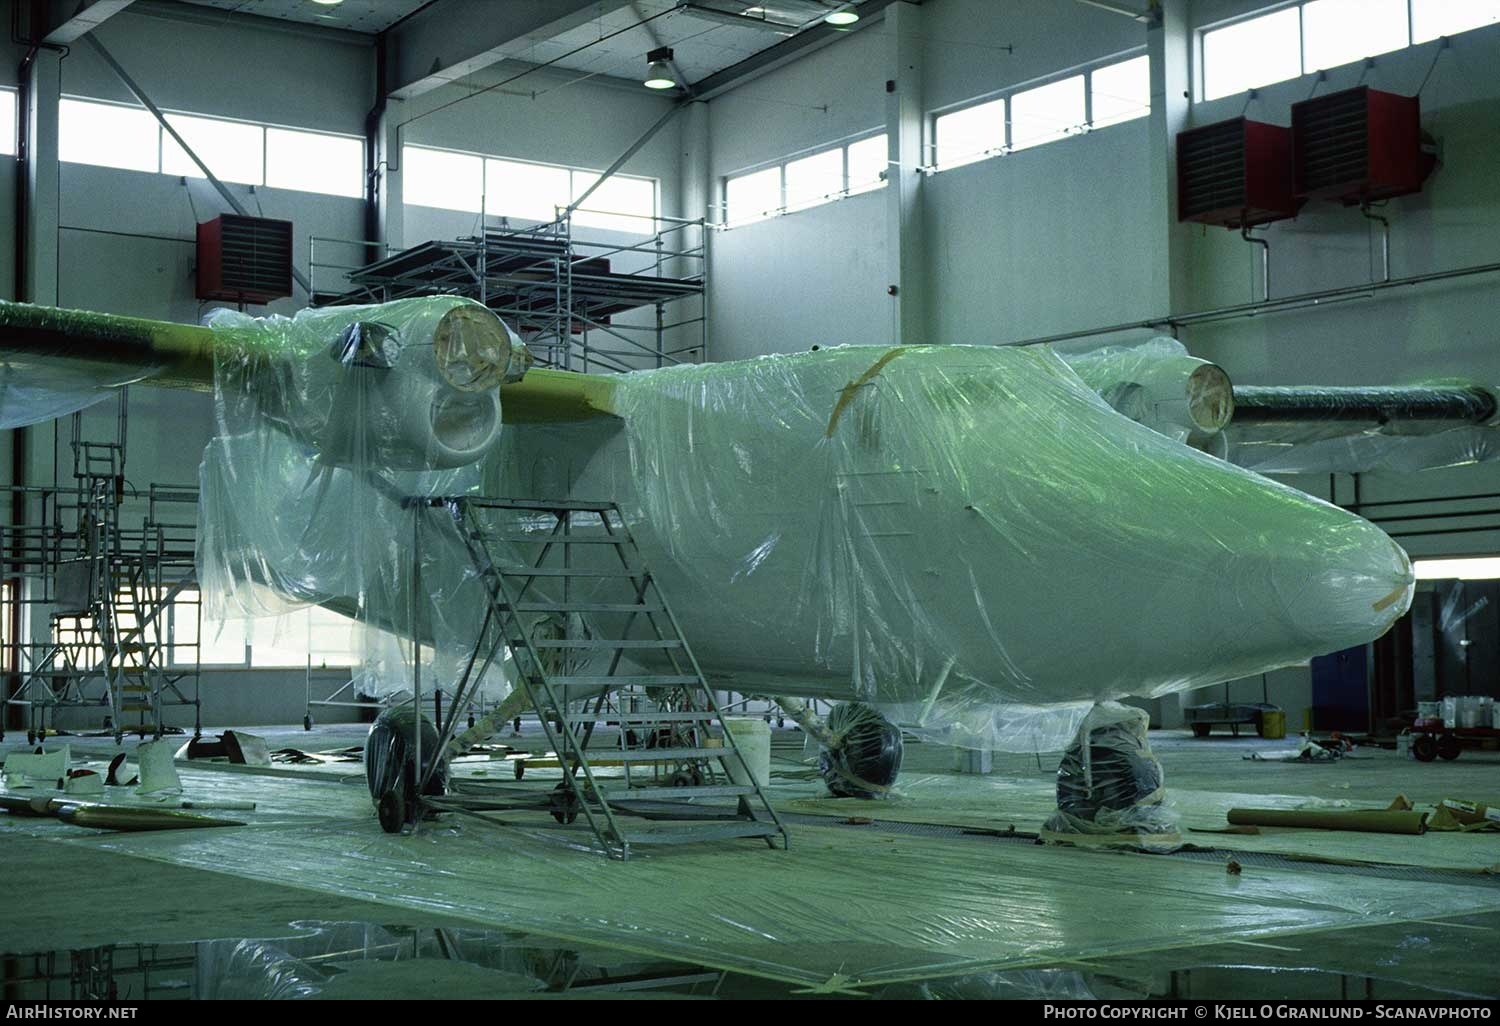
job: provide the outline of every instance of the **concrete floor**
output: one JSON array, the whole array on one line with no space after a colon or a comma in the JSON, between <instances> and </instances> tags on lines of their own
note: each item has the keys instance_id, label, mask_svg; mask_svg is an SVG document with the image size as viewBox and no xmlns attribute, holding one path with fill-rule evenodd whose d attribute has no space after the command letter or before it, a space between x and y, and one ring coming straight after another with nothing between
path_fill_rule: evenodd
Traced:
<instances>
[{"instance_id":1,"label":"concrete floor","mask_svg":"<svg viewBox=\"0 0 1500 1026\"><path fill-rule=\"evenodd\" d=\"M1337 907L1341 890L1373 882L1411 910L1408 917L1353 918L1337 929L1266 936L1248 924L1243 938L1173 950L1072 959L1019 971L936 975L934 979L862 989L869 996L1031 996L1042 994L1323 997L1428 996L1433 992L1500 996L1500 976L1489 955L1500 923L1500 887L1478 868L1500 865L1500 836L1427 837L1388 847L1375 865L1335 867L1315 882ZM33 974L40 953L153 946L165 962L201 963L221 948L205 941L284 937L305 921L374 924L388 931L474 931L475 917L409 906L124 855L124 847L80 845L8 831L0 835L7 879L45 881L16 907L32 911L0 922L0 949L7 981ZM1454 763L1418 764L1381 750L1328 766L1245 762L1245 752L1290 744L1252 739L1194 739L1183 733L1156 733L1151 740L1165 768L1169 793L1270 795L1355 806L1384 805L1401 792L1420 805L1448 797L1500 800L1496 771L1500 752L1468 752ZM685 995L779 996L798 987L736 973L696 979L697 966L499 930L510 963L482 964L438 956L319 962L328 972L307 996L505 996L561 982L564 962L585 995L599 979L683 975L689 982L658 985ZM893 820L964 823L976 811L959 801L946 817L935 793L971 794L982 801L992 826L1034 830L1053 786L1056 756L997 756L992 777L956 777L952 751L931 745L910 745ZM304 733L300 727L256 729L274 747L332 749L361 743L365 727L331 726ZM801 780L791 761L778 761L781 808L817 807L819 784ZM1424 896L1457 880L1472 887L1477 909L1468 915L1450 903L1431 920L1424 912ZM152 996L185 996L193 990L190 970L156 976L174 983ZM76 751L107 757L114 747L110 738L73 739ZM1135 856L1147 877L1181 857ZM1057 850L1032 847L1019 853L1042 871ZM795 752L795 736L778 734L778 756ZM41 983L10 983L8 993L32 995ZM1229 847L1235 841L1208 834L1205 846ZM359 766L346 763L327 772L360 773ZM1194 804L1187 817L1208 814ZM5 749L25 740L10 735ZM1258 872L1246 855L1247 874Z\"/></svg>"}]
</instances>

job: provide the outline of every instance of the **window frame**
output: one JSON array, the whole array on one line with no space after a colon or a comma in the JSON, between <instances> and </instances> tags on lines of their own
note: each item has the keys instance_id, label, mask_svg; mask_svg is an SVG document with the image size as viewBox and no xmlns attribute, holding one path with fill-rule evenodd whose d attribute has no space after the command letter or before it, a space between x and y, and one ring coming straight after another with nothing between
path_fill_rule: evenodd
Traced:
<instances>
[{"instance_id":1,"label":"window frame","mask_svg":"<svg viewBox=\"0 0 1500 1026\"><path fill-rule=\"evenodd\" d=\"M260 142L259 152L260 182L248 183L226 178L230 184L352 199L363 199L364 164L363 137L349 133L342 133L269 122L262 122L199 112L163 109L163 115L242 126L257 130ZM359 146L358 178L362 184L359 196L344 192L304 189L269 184L269 138L272 131L356 142ZM98 106L112 107L143 113L150 117L156 133L156 167L154 171L102 163L59 159L63 162L86 166L179 178L199 176L164 169L169 144L175 144L165 129L145 108L138 104L74 94L63 94L59 101L69 101ZM0 87L18 94L12 87ZM18 126L20 113L17 108Z\"/></svg>"},{"instance_id":2,"label":"window frame","mask_svg":"<svg viewBox=\"0 0 1500 1026\"><path fill-rule=\"evenodd\" d=\"M0 85L0 104L8 103L11 117L11 129L8 133L0 132L0 157L14 157L18 155L21 114L19 106L19 88Z\"/></svg>"},{"instance_id":3,"label":"window frame","mask_svg":"<svg viewBox=\"0 0 1500 1026\"><path fill-rule=\"evenodd\" d=\"M930 111L925 120L926 137L924 172L938 173L1044 146L1149 117L1151 110L1149 53L1145 47L1134 48L1021 82ZM1014 115L1012 101L1018 95L1073 79L1081 77L1083 84L1084 120L1077 128L1041 142L1016 147L1013 131ZM1004 112L1004 142L954 163L944 164L939 161L938 123L943 117L997 103ZM1097 71L1141 59L1146 58L1148 80L1147 105L1142 113L1100 125L1095 123L1093 76Z\"/></svg>"},{"instance_id":4,"label":"window frame","mask_svg":"<svg viewBox=\"0 0 1500 1026\"><path fill-rule=\"evenodd\" d=\"M887 155L889 148L889 133L882 128L853 134L836 141L807 148L785 156L723 175L720 179L722 220L712 227L727 230L829 204L854 196L877 191L888 184L889 157L882 161L882 168L875 183L862 183L856 188L850 178L850 148L878 138L884 141ZM787 167L792 164L834 152L840 153L841 178L838 188L814 200L804 200L792 207L787 189ZM749 218L735 218L729 198L730 182L771 171L778 171L778 204Z\"/></svg>"},{"instance_id":5,"label":"window frame","mask_svg":"<svg viewBox=\"0 0 1500 1026\"><path fill-rule=\"evenodd\" d=\"M1251 11L1197 27L1194 31L1192 51L1192 89L1195 103L1214 102L1313 75L1326 74L1331 68L1308 68L1306 5L1315 0L1282 0ZM1298 29L1297 65L1300 71L1296 76L1209 98L1207 91L1208 62L1206 58L1205 39L1217 31L1284 11L1290 8L1296 8ZM1415 0L1404 0L1407 42L1405 46L1358 58L1333 67L1338 68L1347 67L1362 60L1382 57L1418 47L1431 45L1451 36L1500 26L1500 21L1473 25L1453 33L1418 40Z\"/></svg>"}]
</instances>

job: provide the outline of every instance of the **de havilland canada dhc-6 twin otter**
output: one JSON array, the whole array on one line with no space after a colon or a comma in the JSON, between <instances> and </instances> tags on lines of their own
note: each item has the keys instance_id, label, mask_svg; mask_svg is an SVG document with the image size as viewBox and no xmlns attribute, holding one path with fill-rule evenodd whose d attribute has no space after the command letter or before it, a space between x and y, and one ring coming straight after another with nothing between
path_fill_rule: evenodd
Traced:
<instances>
[{"instance_id":1,"label":"de havilland canada dhc-6 twin otter","mask_svg":"<svg viewBox=\"0 0 1500 1026\"><path fill-rule=\"evenodd\" d=\"M835 794L881 795L897 778L902 729L969 748L1021 751L1064 749L1058 829L1149 831L1162 791L1140 713L1117 704L1258 674L1379 638L1409 607L1415 582L1408 556L1382 531L1360 517L1237 465L1231 434L1294 438L1310 424L1348 433L1485 425L1496 419L1496 395L1483 386L1354 389L1242 388L1168 338L1074 355L1044 346L941 345L851 346L601 376L535 367L521 339L484 305L444 296L260 318L219 310L202 327L0 302L0 425L14 428L77 410L128 384L213 392L216 430L203 459L198 576L210 609L242 613L314 603L355 617L406 661L370 657L391 679L420 672L429 688L461 692L479 660L508 694L467 730L436 732L422 715L382 716L383 748L404 766L370 773L372 789L415 804L446 785L432 764L458 755L528 708L558 731L592 730L540 702L526 674L484 640L500 628L489 580L453 513L457 505L498 517L496 550L535 566L537 547L568 531L569 568L530 576L527 594L541 608L578 595L621 549L587 539L626 530L710 688L773 699L824 743L823 772ZM608 673L681 673L635 614L604 604L562 617L549 635L581 657L592 638L645 639L612 653ZM555 507L618 509L617 519L559 519ZM826 720L798 699L839 701Z\"/></svg>"}]
</instances>

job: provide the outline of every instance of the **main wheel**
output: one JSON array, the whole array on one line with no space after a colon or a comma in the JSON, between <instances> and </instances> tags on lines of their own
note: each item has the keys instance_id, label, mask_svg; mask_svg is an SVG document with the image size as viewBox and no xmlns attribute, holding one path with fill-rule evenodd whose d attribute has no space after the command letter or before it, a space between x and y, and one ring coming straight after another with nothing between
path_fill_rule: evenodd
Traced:
<instances>
[{"instance_id":1,"label":"main wheel","mask_svg":"<svg viewBox=\"0 0 1500 1026\"><path fill-rule=\"evenodd\" d=\"M388 833L400 833L406 821L406 803L399 787L392 789L382 796L377 805L378 819L383 830Z\"/></svg>"},{"instance_id":2,"label":"main wheel","mask_svg":"<svg viewBox=\"0 0 1500 1026\"><path fill-rule=\"evenodd\" d=\"M1414 738L1411 745L1412 754L1419 762L1433 762L1438 753L1437 742L1429 735L1421 735Z\"/></svg>"},{"instance_id":3,"label":"main wheel","mask_svg":"<svg viewBox=\"0 0 1500 1026\"><path fill-rule=\"evenodd\" d=\"M832 796L868 799L886 797L899 774L903 753L903 741L900 729L872 707L862 703L852 702L835 705L827 718L827 727L834 740L833 747L822 747L819 756L819 771Z\"/></svg>"},{"instance_id":4,"label":"main wheel","mask_svg":"<svg viewBox=\"0 0 1500 1026\"><path fill-rule=\"evenodd\" d=\"M1437 756L1447 761L1451 761L1457 759L1461 753L1461 746L1457 738L1451 734L1444 734L1439 737L1436 743L1436 752Z\"/></svg>"},{"instance_id":5,"label":"main wheel","mask_svg":"<svg viewBox=\"0 0 1500 1026\"><path fill-rule=\"evenodd\" d=\"M1212 728L1210 724L1200 723L1194 723L1192 726L1192 731L1195 737L1202 738L1209 736Z\"/></svg>"},{"instance_id":6,"label":"main wheel","mask_svg":"<svg viewBox=\"0 0 1500 1026\"><path fill-rule=\"evenodd\" d=\"M309 714L304 717L303 724L305 731L310 731L313 726L313 721L311 715Z\"/></svg>"},{"instance_id":7,"label":"main wheel","mask_svg":"<svg viewBox=\"0 0 1500 1026\"><path fill-rule=\"evenodd\" d=\"M557 822L564 825L571 824L577 817L579 810L579 801L567 781L563 781L557 785L550 799L550 813Z\"/></svg>"}]
</instances>

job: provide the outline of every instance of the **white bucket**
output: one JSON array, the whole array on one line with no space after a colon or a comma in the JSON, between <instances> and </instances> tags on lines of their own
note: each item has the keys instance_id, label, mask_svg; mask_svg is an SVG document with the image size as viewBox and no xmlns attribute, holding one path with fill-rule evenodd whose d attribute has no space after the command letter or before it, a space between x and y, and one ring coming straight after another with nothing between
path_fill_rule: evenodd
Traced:
<instances>
[{"instance_id":1,"label":"white bucket","mask_svg":"<svg viewBox=\"0 0 1500 1026\"><path fill-rule=\"evenodd\" d=\"M136 754L140 769L140 783L136 793L142 795L166 791L181 791L181 782L174 765L175 749L165 741L145 742L138 746Z\"/></svg>"},{"instance_id":2,"label":"white bucket","mask_svg":"<svg viewBox=\"0 0 1500 1026\"><path fill-rule=\"evenodd\" d=\"M733 741L756 783L764 787L770 783L770 760L771 726L759 717L734 717L724 719L724 725L727 733L733 735ZM747 785L751 782L746 778L738 760L729 755L721 760L728 775L733 782L740 785Z\"/></svg>"}]
</instances>

